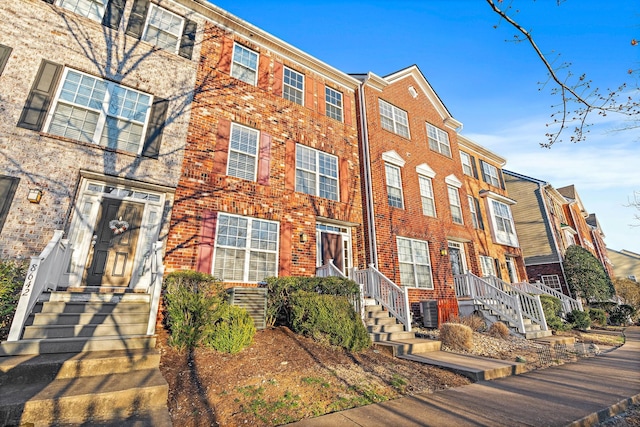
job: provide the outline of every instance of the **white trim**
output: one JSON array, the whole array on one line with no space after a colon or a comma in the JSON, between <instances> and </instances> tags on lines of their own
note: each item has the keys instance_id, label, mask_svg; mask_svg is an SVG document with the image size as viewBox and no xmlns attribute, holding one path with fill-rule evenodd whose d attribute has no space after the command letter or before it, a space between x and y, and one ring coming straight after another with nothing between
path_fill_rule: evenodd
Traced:
<instances>
[{"instance_id":1,"label":"white trim","mask_svg":"<svg viewBox=\"0 0 640 427\"><path fill-rule=\"evenodd\" d=\"M241 179L245 179L251 181L257 181L257 173L258 169L259 157L261 138L261 134L259 130L233 122L230 128L228 146L228 152L226 170L226 175L234 177ZM237 177L239 176L229 174L229 172L231 157L230 155L232 151L231 143L233 135L233 131L235 127L243 128L256 133L256 150L254 154L242 152L234 149L233 151L239 153L247 155L252 155L255 160L254 164L253 177L252 179L248 179L243 177Z\"/></svg>"},{"instance_id":2,"label":"white trim","mask_svg":"<svg viewBox=\"0 0 640 427\"><path fill-rule=\"evenodd\" d=\"M283 98L302 106L306 105L305 104L305 92L306 78L305 74L294 69L290 67L283 65L282 80L282 96ZM302 89L298 89L298 88L286 83L285 80L285 71L288 70L293 73L302 76ZM299 103L285 97L285 87L289 87L297 91L301 91L301 102Z\"/></svg>"},{"instance_id":3,"label":"white trim","mask_svg":"<svg viewBox=\"0 0 640 427\"><path fill-rule=\"evenodd\" d=\"M234 41L233 45L232 54L231 67L230 72L230 76L236 79L244 82L253 86L257 86L260 56L259 52L257 52L240 43ZM256 55L256 66L255 70L245 65L235 61L236 55L236 46L241 48ZM235 67L237 63L237 67L243 68L245 69L254 71L255 73L254 82L248 82L239 78L233 75L234 65Z\"/></svg>"},{"instance_id":4,"label":"white trim","mask_svg":"<svg viewBox=\"0 0 640 427\"><path fill-rule=\"evenodd\" d=\"M481 190L478 195L482 198L489 198L497 200L505 204L509 205L513 205L517 204L517 201L515 200L494 192L489 190Z\"/></svg>"},{"instance_id":5,"label":"white trim","mask_svg":"<svg viewBox=\"0 0 640 427\"><path fill-rule=\"evenodd\" d=\"M459 189L460 188L462 187L462 182L453 174L449 175L445 178L445 183L449 185L453 186Z\"/></svg>"},{"instance_id":6,"label":"white trim","mask_svg":"<svg viewBox=\"0 0 640 427\"><path fill-rule=\"evenodd\" d=\"M395 150L391 150L383 153L382 158L385 163L389 163L398 167L403 168L406 162Z\"/></svg>"},{"instance_id":7,"label":"white trim","mask_svg":"<svg viewBox=\"0 0 640 427\"><path fill-rule=\"evenodd\" d=\"M424 163L421 164L417 166L416 167L416 172L420 175L421 175L425 176L429 178L433 178L436 176L436 172L431 168L430 168L428 164Z\"/></svg>"},{"instance_id":8,"label":"white trim","mask_svg":"<svg viewBox=\"0 0 640 427\"><path fill-rule=\"evenodd\" d=\"M177 54L180 48L182 35L184 30L184 27L186 22L184 17L174 12L160 6L154 3L149 2L150 7L148 9L144 27L141 37L141 40L163 49L163 48L152 41L146 39L148 34L149 24L151 14L154 7L161 10L173 15L181 20L180 28L176 37L176 45L173 50L165 49L169 52ZM168 31L158 28L161 30L168 33Z\"/></svg>"}]
</instances>

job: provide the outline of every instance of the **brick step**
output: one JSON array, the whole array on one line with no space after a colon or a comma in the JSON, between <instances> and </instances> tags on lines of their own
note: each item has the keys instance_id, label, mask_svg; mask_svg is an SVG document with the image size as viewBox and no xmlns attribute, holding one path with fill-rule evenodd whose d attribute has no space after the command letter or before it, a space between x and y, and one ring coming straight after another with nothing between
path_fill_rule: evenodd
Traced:
<instances>
[{"instance_id":1,"label":"brick step","mask_svg":"<svg viewBox=\"0 0 640 427\"><path fill-rule=\"evenodd\" d=\"M10 384L14 385L38 382L49 382L57 379L74 378L111 374L129 373L139 370L153 369L159 367L160 353L154 349L132 349L130 350L100 351L81 353L60 353L50 354L10 356L0 357L0 387Z\"/></svg>"},{"instance_id":2,"label":"brick step","mask_svg":"<svg viewBox=\"0 0 640 427\"><path fill-rule=\"evenodd\" d=\"M146 333L147 327L147 322L145 319L144 323L136 323L120 324L116 323L106 324L83 324L45 325L25 326L22 339L69 338L74 337L97 337L116 336L139 335Z\"/></svg>"},{"instance_id":3,"label":"brick step","mask_svg":"<svg viewBox=\"0 0 640 427\"><path fill-rule=\"evenodd\" d=\"M135 335L133 336L92 337L57 338L41 339L30 339L0 343L0 356L29 355L55 353L72 353L94 351L111 351L122 350L145 349L155 348L156 338L152 336L142 335Z\"/></svg>"},{"instance_id":4,"label":"brick step","mask_svg":"<svg viewBox=\"0 0 640 427\"><path fill-rule=\"evenodd\" d=\"M48 425L71 424L94 424L103 420L111 422L115 419L127 417L141 411L160 410L167 407L168 385L157 368L126 373L95 376L91 377L58 379L53 381L4 386L0 399L0 421L4 421L4 425Z\"/></svg>"},{"instance_id":5,"label":"brick step","mask_svg":"<svg viewBox=\"0 0 640 427\"><path fill-rule=\"evenodd\" d=\"M76 313L99 314L124 313L149 313L149 304L145 302L120 302L116 303L108 302L94 302L72 301L49 301L41 303L37 303L32 313Z\"/></svg>"}]
</instances>

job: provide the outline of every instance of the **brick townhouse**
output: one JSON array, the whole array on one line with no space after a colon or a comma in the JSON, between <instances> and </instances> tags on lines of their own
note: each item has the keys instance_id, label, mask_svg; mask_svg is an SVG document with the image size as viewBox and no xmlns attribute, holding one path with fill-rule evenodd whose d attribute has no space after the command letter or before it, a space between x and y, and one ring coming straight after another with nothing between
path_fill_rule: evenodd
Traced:
<instances>
[{"instance_id":1,"label":"brick townhouse","mask_svg":"<svg viewBox=\"0 0 640 427\"><path fill-rule=\"evenodd\" d=\"M189 121L188 108L195 83L204 19L193 10L197 5L190 1L152 2L145 0L114 1L54 0L13 0L0 3L0 192L0 258L25 257L38 254L52 237L55 229L63 230L73 250L69 267L56 280L60 286L98 285L146 288L149 282L148 263L152 244L167 234L170 209L178 181Z\"/></svg>"},{"instance_id":2,"label":"brick townhouse","mask_svg":"<svg viewBox=\"0 0 640 427\"><path fill-rule=\"evenodd\" d=\"M337 268L348 274L351 267L364 265L360 171L355 95L358 81L265 32L215 7L210 7L204 32L186 147L174 204L165 262L169 270L190 269L213 274L228 285L254 285L269 276L314 276L317 268L332 259Z\"/></svg>"},{"instance_id":3,"label":"brick townhouse","mask_svg":"<svg viewBox=\"0 0 640 427\"><path fill-rule=\"evenodd\" d=\"M356 76L362 81L359 102L361 114L361 143L366 215L367 258L385 275L396 284L409 288L409 298L414 315L418 313L420 300L431 299L455 301L454 276L470 271L478 275L503 273L505 277L516 279L525 277L509 208L513 201L507 197L499 173L504 160L466 139L466 153L473 155L475 167L470 163L463 164L458 130L462 124L453 118L418 68L412 66L384 77L371 73ZM486 165L482 182L478 179L477 168ZM500 215L490 200L494 200L506 213ZM508 222L507 230L495 228ZM488 258L492 261L482 266L480 261ZM510 266L514 274L508 273Z\"/></svg>"}]
</instances>

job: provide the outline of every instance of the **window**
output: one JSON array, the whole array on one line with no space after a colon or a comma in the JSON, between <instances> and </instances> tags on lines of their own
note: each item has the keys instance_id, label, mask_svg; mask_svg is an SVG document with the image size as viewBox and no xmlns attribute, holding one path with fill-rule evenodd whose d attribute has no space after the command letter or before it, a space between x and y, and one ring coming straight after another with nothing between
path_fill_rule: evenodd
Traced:
<instances>
[{"instance_id":1,"label":"window","mask_svg":"<svg viewBox=\"0 0 640 427\"><path fill-rule=\"evenodd\" d=\"M560 292L562 292L562 289L560 281L558 275L542 275L541 278L543 284L551 288Z\"/></svg>"},{"instance_id":2,"label":"window","mask_svg":"<svg viewBox=\"0 0 640 427\"><path fill-rule=\"evenodd\" d=\"M494 229L494 236L497 243L513 246L517 246L518 245L510 209L509 206L496 200L491 200L490 208L492 216L492 220Z\"/></svg>"},{"instance_id":3,"label":"window","mask_svg":"<svg viewBox=\"0 0 640 427\"><path fill-rule=\"evenodd\" d=\"M473 227L476 229L480 228L479 226L479 222L478 213L476 208L476 204L475 200L472 196L468 196L468 201L472 218Z\"/></svg>"},{"instance_id":4,"label":"window","mask_svg":"<svg viewBox=\"0 0 640 427\"><path fill-rule=\"evenodd\" d=\"M462 214L461 203L459 195L458 188L451 185L447 185L448 193L452 218L453 222L459 224L463 224L463 218Z\"/></svg>"},{"instance_id":5,"label":"window","mask_svg":"<svg viewBox=\"0 0 640 427\"><path fill-rule=\"evenodd\" d=\"M471 157L470 155L464 152L460 151L460 155L464 174L470 176L474 176Z\"/></svg>"},{"instance_id":6,"label":"window","mask_svg":"<svg viewBox=\"0 0 640 427\"><path fill-rule=\"evenodd\" d=\"M219 213L217 222L213 275L222 281L250 282L257 282L262 280L266 277L277 276L278 266L277 260L279 224L276 222Z\"/></svg>"},{"instance_id":7,"label":"window","mask_svg":"<svg viewBox=\"0 0 640 427\"><path fill-rule=\"evenodd\" d=\"M147 26L142 39L170 52L176 53L178 49L184 23L183 18L169 11L152 4L147 22Z\"/></svg>"},{"instance_id":8,"label":"window","mask_svg":"<svg viewBox=\"0 0 640 427\"><path fill-rule=\"evenodd\" d=\"M9 212L9 210L19 182L19 178L1 175L0 176L0 232L2 229Z\"/></svg>"},{"instance_id":9,"label":"window","mask_svg":"<svg viewBox=\"0 0 640 427\"><path fill-rule=\"evenodd\" d=\"M298 144L296 147L296 191L318 196L333 200L338 200L338 162L336 157L314 149Z\"/></svg>"},{"instance_id":10,"label":"window","mask_svg":"<svg viewBox=\"0 0 640 427\"><path fill-rule=\"evenodd\" d=\"M388 202L390 206L399 208L403 209L403 203L402 186L400 168L389 164L385 162L385 167L386 179L388 198Z\"/></svg>"},{"instance_id":11,"label":"window","mask_svg":"<svg viewBox=\"0 0 640 427\"><path fill-rule=\"evenodd\" d=\"M304 75L286 67L285 66L284 72L283 97L291 101L304 106L303 96L304 92Z\"/></svg>"},{"instance_id":12,"label":"window","mask_svg":"<svg viewBox=\"0 0 640 427\"><path fill-rule=\"evenodd\" d=\"M400 281L403 286L433 289L433 284L429 253L428 243L423 241L397 237L398 256L400 271Z\"/></svg>"},{"instance_id":13,"label":"window","mask_svg":"<svg viewBox=\"0 0 640 427\"><path fill-rule=\"evenodd\" d=\"M144 134L144 130L148 120L152 99L150 95L70 69L65 69L61 85L56 97L46 128L49 133L88 143L92 143L106 147L136 153L140 151Z\"/></svg>"},{"instance_id":14,"label":"window","mask_svg":"<svg viewBox=\"0 0 640 427\"><path fill-rule=\"evenodd\" d=\"M238 44L234 44L233 58L232 63L231 76L252 85L256 85L257 77L258 55L256 52Z\"/></svg>"},{"instance_id":15,"label":"window","mask_svg":"<svg viewBox=\"0 0 640 427\"><path fill-rule=\"evenodd\" d=\"M9 47L4 45L0 44L0 76L4 70L4 68L13 49Z\"/></svg>"},{"instance_id":16,"label":"window","mask_svg":"<svg viewBox=\"0 0 640 427\"><path fill-rule=\"evenodd\" d=\"M396 107L380 99L379 100L379 104L381 119L381 124L383 128L395 133L406 138L410 138L407 112Z\"/></svg>"},{"instance_id":17,"label":"window","mask_svg":"<svg viewBox=\"0 0 640 427\"><path fill-rule=\"evenodd\" d=\"M258 150L258 141L259 131L233 123L231 127L227 175L245 179L251 181L255 181L256 177Z\"/></svg>"},{"instance_id":18,"label":"window","mask_svg":"<svg viewBox=\"0 0 640 427\"><path fill-rule=\"evenodd\" d=\"M327 116L336 120L342 121L342 93L325 86L326 113Z\"/></svg>"},{"instance_id":19,"label":"window","mask_svg":"<svg viewBox=\"0 0 640 427\"><path fill-rule=\"evenodd\" d=\"M107 0L60 0L59 5L64 8L78 14L100 22L103 18Z\"/></svg>"},{"instance_id":20,"label":"window","mask_svg":"<svg viewBox=\"0 0 640 427\"><path fill-rule=\"evenodd\" d=\"M485 162L481 161L482 165L483 175L485 182L496 187L500 187L500 181L498 173L498 169L494 166Z\"/></svg>"},{"instance_id":21,"label":"window","mask_svg":"<svg viewBox=\"0 0 640 427\"><path fill-rule=\"evenodd\" d=\"M432 185L432 180L427 177L419 175L419 182L422 205L423 213L424 215L432 217L436 217L435 204Z\"/></svg>"},{"instance_id":22,"label":"window","mask_svg":"<svg viewBox=\"0 0 640 427\"><path fill-rule=\"evenodd\" d=\"M483 277L492 276L496 276L495 266L493 258L492 258L488 256L482 256L482 255L478 258L480 258L480 264L482 275Z\"/></svg>"},{"instance_id":23,"label":"window","mask_svg":"<svg viewBox=\"0 0 640 427\"><path fill-rule=\"evenodd\" d=\"M430 149L438 152L451 158L451 151L448 134L442 130L432 125L427 123L427 129L428 141Z\"/></svg>"}]
</instances>

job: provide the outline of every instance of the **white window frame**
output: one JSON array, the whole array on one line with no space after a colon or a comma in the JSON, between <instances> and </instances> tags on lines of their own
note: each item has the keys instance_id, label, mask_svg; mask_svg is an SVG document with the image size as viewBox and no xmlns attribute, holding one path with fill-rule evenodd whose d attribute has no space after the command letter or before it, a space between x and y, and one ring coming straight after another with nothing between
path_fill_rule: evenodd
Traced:
<instances>
[{"instance_id":1,"label":"white window frame","mask_svg":"<svg viewBox=\"0 0 640 427\"><path fill-rule=\"evenodd\" d=\"M238 43L234 43L233 49L231 71L231 76L251 85L256 86L258 77L259 57L258 53ZM255 63L255 68L252 68L251 63L247 63L246 58L241 58L242 54L246 54L248 57L252 58ZM254 74L252 79L246 77L246 72L251 72Z\"/></svg>"},{"instance_id":2,"label":"white window frame","mask_svg":"<svg viewBox=\"0 0 640 427\"><path fill-rule=\"evenodd\" d=\"M379 98L379 107L381 119L381 126L385 129L397 134L410 140L410 133L407 112Z\"/></svg>"},{"instance_id":3,"label":"white window frame","mask_svg":"<svg viewBox=\"0 0 640 427\"><path fill-rule=\"evenodd\" d=\"M499 188L501 187L498 172L498 168L488 163L483 161L482 164L484 174L487 179L489 184Z\"/></svg>"},{"instance_id":4,"label":"white window frame","mask_svg":"<svg viewBox=\"0 0 640 427\"><path fill-rule=\"evenodd\" d=\"M489 213L491 220L495 243L516 247L518 247L518 241L512 214L509 205L506 204L494 199L488 199L489 203Z\"/></svg>"},{"instance_id":5,"label":"white window frame","mask_svg":"<svg viewBox=\"0 0 640 427\"><path fill-rule=\"evenodd\" d=\"M316 222L316 267L322 267L321 233L326 233L340 235L342 238L343 260L343 274L350 277L353 263L352 260L352 249L351 228L347 226L335 224L319 222Z\"/></svg>"},{"instance_id":6,"label":"white window frame","mask_svg":"<svg viewBox=\"0 0 640 427\"><path fill-rule=\"evenodd\" d=\"M57 0L56 3L59 6L72 12L88 18L98 22L102 21L107 4L109 0ZM88 9L82 7L87 5Z\"/></svg>"},{"instance_id":7,"label":"white window frame","mask_svg":"<svg viewBox=\"0 0 640 427\"><path fill-rule=\"evenodd\" d=\"M397 236L396 239L398 258L400 273L400 282L403 287L419 288L424 289L434 289L432 265L431 267L429 243L426 241ZM418 268L428 268L428 279L427 283L422 283L419 279ZM402 280L403 276L406 279L409 275L405 272L403 273L402 265L411 266L413 279L411 280ZM417 256L417 250L419 246L423 246L426 250L424 252L425 256L421 258ZM410 253L405 255L401 247L401 242L408 245Z\"/></svg>"},{"instance_id":8,"label":"white window frame","mask_svg":"<svg viewBox=\"0 0 640 427\"><path fill-rule=\"evenodd\" d=\"M404 209L403 193L402 184L401 168L395 165L385 162L385 172L388 201L389 206ZM394 201L398 198L398 194L392 194L393 190L399 192L399 201L399 205ZM394 198L392 202L392 197Z\"/></svg>"},{"instance_id":9,"label":"white window frame","mask_svg":"<svg viewBox=\"0 0 640 427\"><path fill-rule=\"evenodd\" d=\"M473 176L473 169L471 161L471 157L468 153L461 151L460 150L460 156L464 175Z\"/></svg>"},{"instance_id":10,"label":"white window frame","mask_svg":"<svg viewBox=\"0 0 640 427\"><path fill-rule=\"evenodd\" d=\"M185 23L185 19L181 16L157 5L151 2L150 5L145 23L145 27L141 39L169 52L178 53ZM176 18L180 21L180 25L177 27L177 31L173 32L155 25L151 25L151 17L155 11L171 16L171 18ZM155 40L150 38L149 34L150 28L155 28L161 33L165 33L175 37L176 39L175 43L172 47L168 45L164 46L157 42L157 36Z\"/></svg>"},{"instance_id":11,"label":"white window frame","mask_svg":"<svg viewBox=\"0 0 640 427\"><path fill-rule=\"evenodd\" d=\"M452 185L447 185L450 209L451 213L452 221L457 224L463 225L464 223L463 214L459 192L458 188Z\"/></svg>"},{"instance_id":12,"label":"white window frame","mask_svg":"<svg viewBox=\"0 0 640 427\"><path fill-rule=\"evenodd\" d=\"M343 121L343 94L340 92L329 87L330 86L325 86L325 90L326 114L328 117L332 118L341 122Z\"/></svg>"},{"instance_id":13,"label":"white window frame","mask_svg":"<svg viewBox=\"0 0 640 427\"><path fill-rule=\"evenodd\" d=\"M260 140L260 132L255 129L232 122L231 126L229 140L229 153L227 161L227 175L251 181L256 181L257 177L258 159ZM255 149L253 152L233 147L234 141L234 135L237 132L244 132L249 135L255 135ZM245 175L237 174L232 170L232 161L234 161L234 154L236 155L235 159L244 156L253 160L253 171L245 170ZM241 169L234 166L234 169L240 170Z\"/></svg>"},{"instance_id":14,"label":"white window frame","mask_svg":"<svg viewBox=\"0 0 640 427\"><path fill-rule=\"evenodd\" d=\"M296 191L316 196L338 201L340 192L339 183L339 170L338 157L306 146L300 144L296 144ZM306 186L302 186L302 181L299 174L313 174L314 178L314 187L311 192L307 190ZM299 155L305 151L313 155L313 164L306 168L299 160ZM321 172L321 165L327 161L331 162L332 167L328 172L334 171L335 175ZM335 194L326 190L327 186L323 185L323 181L327 181L334 182Z\"/></svg>"},{"instance_id":15,"label":"white window frame","mask_svg":"<svg viewBox=\"0 0 640 427\"><path fill-rule=\"evenodd\" d=\"M418 175L420 192L421 198L423 215L433 217L437 217L434 194L433 190L432 179L426 176L422 175Z\"/></svg>"},{"instance_id":16,"label":"white window frame","mask_svg":"<svg viewBox=\"0 0 640 427\"><path fill-rule=\"evenodd\" d=\"M267 277L278 275L278 258L279 250L280 230L278 222L257 218L242 216L219 212L217 217L216 226L215 243L212 267L212 274L221 280L226 282L257 283ZM218 266L217 258L222 250L233 250L244 251L244 258L242 261L242 278L234 278L228 279L229 276L224 274L224 271L228 269L229 263L221 261L222 265L220 269ZM264 277L258 277L257 271L250 270L252 260L252 256L258 254L269 254L273 255L273 270L266 272ZM247 221L247 225L243 232L235 235L230 233L224 234L221 229L222 225L222 221L225 216L240 221ZM272 234L275 236L275 245L273 245L274 241L262 239L262 234L256 239L254 235L254 231L259 224L263 224L271 227L275 226L275 232L267 231L267 235ZM245 240L244 245L224 244L220 242L225 236L229 236L233 240ZM251 277L253 273L257 277ZM222 271L223 275L218 274ZM263 246L272 246L266 248ZM228 228L235 227L233 225Z\"/></svg>"},{"instance_id":17,"label":"white window frame","mask_svg":"<svg viewBox=\"0 0 640 427\"><path fill-rule=\"evenodd\" d=\"M444 155L448 157L452 157L450 143L448 133L437 127L426 122L428 142L430 149Z\"/></svg>"},{"instance_id":18,"label":"white window frame","mask_svg":"<svg viewBox=\"0 0 640 427\"><path fill-rule=\"evenodd\" d=\"M61 80L47 118L44 128L48 133L105 147L140 154L142 151L154 97L149 94L72 69L65 67ZM85 113L85 117L98 115L92 135L87 134L88 138L82 139L73 138L67 134L54 131L53 127L63 126L63 122L57 122L56 116L61 106ZM104 130L108 130L107 123L109 118L139 126L140 126L140 136L136 150L132 150L118 146L118 140L114 147L113 140L107 140L106 144L102 143ZM121 100L119 110L122 111L125 104L123 97L118 98L114 96L117 92L121 94L123 90L138 96L134 104L136 105L146 97L147 102L140 102L140 106L144 108L144 120L134 119L122 114L109 113L114 109L110 102ZM80 82L74 90L74 100L65 99L68 95L63 96L63 92L69 94L73 82L69 81L69 86L65 86L71 73L79 76ZM85 91L89 88L93 94L105 93L98 105L99 98L88 102L88 106L76 101L88 97L81 93ZM77 129L71 120L67 119L64 130ZM86 134L86 130L80 129L80 134ZM82 124L87 124L85 119ZM90 83L92 87L86 85Z\"/></svg>"},{"instance_id":19,"label":"white window frame","mask_svg":"<svg viewBox=\"0 0 640 427\"><path fill-rule=\"evenodd\" d=\"M485 255L479 255L480 263L481 273L483 277L487 277L491 276L496 277L495 262L493 258Z\"/></svg>"},{"instance_id":20,"label":"white window frame","mask_svg":"<svg viewBox=\"0 0 640 427\"><path fill-rule=\"evenodd\" d=\"M479 229L479 222L477 209L474 197L469 195L468 194L468 199L470 211L471 212L472 222L474 229Z\"/></svg>"},{"instance_id":21,"label":"white window frame","mask_svg":"<svg viewBox=\"0 0 640 427\"><path fill-rule=\"evenodd\" d=\"M541 275L541 280L544 285L552 289L562 292L562 285L560 281L559 275Z\"/></svg>"},{"instance_id":22,"label":"white window frame","mask_svg":"<svg viewBox=\"0 0 640 427\"><path fill-rule=\"evenodd\" d=\"M283 72L283 88L282 97L291 101L304 106L304 95L305 75L288 67L285 66Z\"/></svg>"}]
</instances>

